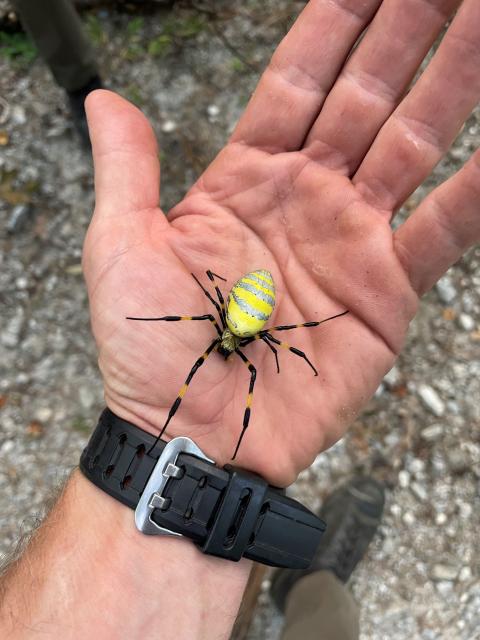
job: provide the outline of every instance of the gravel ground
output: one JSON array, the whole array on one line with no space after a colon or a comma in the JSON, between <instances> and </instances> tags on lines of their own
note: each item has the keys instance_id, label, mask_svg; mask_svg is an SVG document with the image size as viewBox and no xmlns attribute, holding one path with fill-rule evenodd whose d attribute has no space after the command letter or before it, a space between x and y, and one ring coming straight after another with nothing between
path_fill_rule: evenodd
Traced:
<instances>
[{"instance_id":1,"label":"gravel ground","mask_svg":"<svg viewBox=\"0 0 480 640\"><path fill-rule=\"evenodd\" d=\"M480 528L480 251L477 247L461 260L424 299L418 317L412 324L404 352L348 435L299 477L291 492L316 509L330 490L357 470L373 474L387 484L388 494L384 523L366 558L352 579L351 587L362 608L362 640L470 640L480 637L480 570L478 536ZM0 554L9 554L21 531L28 531L42 513L49 495L75 464L102 405L102 392L89 325L87 299L80 266L82 242L93 205L91 161L77 144L63 96L40 61L28 62L28 53L22 57L0 56L1 97L7 102L0 104L0 293L3 311L0 338ZM102 72L111 87L138 104L152 120L162 148L164 207L173 205L220 148L239 115L269 54L303 3L293 1L251 0L234 9L229 2L215 2L216 17L183 6L142 16L102 9L82 15L98 51ZM477 109L433 177L410 198L400 219L433 187L457 170L480 142L480 113ZM269 605L266 579L249 640L278 638L282 620Z\"/></svg>"}]
</instances>

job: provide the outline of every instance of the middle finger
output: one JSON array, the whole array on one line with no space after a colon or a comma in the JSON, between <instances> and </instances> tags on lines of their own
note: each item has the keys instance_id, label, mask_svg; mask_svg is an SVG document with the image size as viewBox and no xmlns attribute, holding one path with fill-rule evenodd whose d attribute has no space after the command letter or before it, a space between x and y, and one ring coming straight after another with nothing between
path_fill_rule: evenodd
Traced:
<instances>
[{"instance_id":1,"label":"middle finger","mask_svg":"<svg viewBox=\"0 0 480 640\"><path fill-rule=\"evenodd\" d=\"M305 146L310 157L333 169L352 175L364 157L385 120L390 116L441 29L461 0L385 0L362 41L349 60L333 88L308 136Z\"/></svg>"}]
</instances>

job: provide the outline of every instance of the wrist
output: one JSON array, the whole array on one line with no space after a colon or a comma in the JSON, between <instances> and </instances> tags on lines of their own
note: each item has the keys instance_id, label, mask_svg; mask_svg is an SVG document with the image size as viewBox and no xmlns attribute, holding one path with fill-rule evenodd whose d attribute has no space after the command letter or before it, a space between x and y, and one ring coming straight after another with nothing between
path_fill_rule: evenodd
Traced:
<instances>
[{"instance_id":1,"label":"wrist","mask_svg":"<svg viewBox=\"0 0 480 640\"><path fill-rule=\"evenodd\" d=\"M247 581L251 563L245 559L236 564L204 555L189 540L162 536L145 536L136 529L132 512L96 487L77 470L71 480L72 501L79 506L80 522L90 522L88 540L94 544L95 565L102 568L101 572L104 578L114 586L115 597L124 602L127 611L140 619L151 620L152 628L161 622L163 637L194 638L227 637L234 622ZM219 615L219 594L221 594L223 615ZM131 637L137 636L132 627ZM172 604L175 612L172 616Z\"/></svg>"},{"instance_id":2,"label":"wrist","mask_svg":"<svg viewBox=\"0 0 480 640\"><path fill-rule=\"evenodd\" d=\"M72 475L55 507L32 541L23 557L5 576L4 596L0 612L1 628L8 624L11 637L20 639L28 636L26 629L34 628L50 637L69 635L74 630L75 637L90 637L95 629L101 628L103 637L156 637L160 627L162 638L192 639L227 638L235 619L248 576L250 565L248 561L233 563L202 555L190 541L163 537L143 536L135 527L132 512L96 487L77 470ZM33 583L29 575L41 576L41 580Z\"/></svg>"}]
</instances>

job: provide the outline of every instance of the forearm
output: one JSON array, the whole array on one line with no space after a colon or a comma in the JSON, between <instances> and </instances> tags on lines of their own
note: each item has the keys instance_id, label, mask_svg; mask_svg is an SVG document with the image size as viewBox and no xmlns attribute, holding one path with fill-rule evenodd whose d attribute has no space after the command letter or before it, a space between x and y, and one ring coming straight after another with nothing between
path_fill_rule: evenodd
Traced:
<instances>
[{"instance_id":1,"label":"forearm","mask_svg":"<svg viewBox=\"0 0 480 640\"><path fill-rule=\"evenodd\" d=\"M0 583L0 634L2 638L50 637L75 638L87 637L112 638L227 638L234 622L249 573L250 562L235 563L203 556L190 541L169 538L145 536L134 527L133 512L105 494L76 471L72 476L56 505L31 542L23 556L10 567Z\"/></svg>"}]
</instances>

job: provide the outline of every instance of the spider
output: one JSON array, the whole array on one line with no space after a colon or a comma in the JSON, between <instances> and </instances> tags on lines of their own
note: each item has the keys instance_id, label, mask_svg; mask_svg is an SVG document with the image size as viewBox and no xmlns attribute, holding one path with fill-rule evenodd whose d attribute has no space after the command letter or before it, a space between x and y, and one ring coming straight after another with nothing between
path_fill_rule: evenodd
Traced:
<instances>
[{"instance_id":1,"label":"spider","mask_svg":"<svg viewBox=\"0 0 480 640\"><path fill-rule=\"evenodd\" d=\"M347 314L348 310L318 321L313 321L304 323L263 328L273 311L275 303L275 288L272 275L269 271L262 269L247 273L234 284L228 296L226 305L222 294L214 279L227 280L209 270L205 273L215 288L217 299L216 301L195 275L191 274L209 300L217 310L222 328L212 314L193 316L168 316L152 318L129 317L125 319L139 321L197 321L208 320L213 324L218 335L192 367L169 412L166 422L150 451L154 449L178 409L192 379L199 368L214 350L226 359L233 353L237 354L249 369L250 381L242 427L232 458L235 459L249 424L252 400L257 370L240 349L256 340L262 340L274 354L277 372L280 372L277 350L274 345L286 349L305 360L317 377L318 372L304 352L281 341L270 334L274 331L285 331L302 327L316 327L323 323Z\"/></svg>"}]
</instances>

